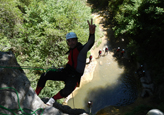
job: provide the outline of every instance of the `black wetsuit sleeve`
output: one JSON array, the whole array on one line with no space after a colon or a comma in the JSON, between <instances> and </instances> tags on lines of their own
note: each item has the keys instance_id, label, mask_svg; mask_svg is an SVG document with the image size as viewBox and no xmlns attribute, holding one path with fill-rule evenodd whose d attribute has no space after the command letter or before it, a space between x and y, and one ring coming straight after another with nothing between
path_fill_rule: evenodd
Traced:
<instances>
[{"instance_id":1,"label":"black wetsuit sleeve","mask_svg":"<svg viewBox=\"0 0 164 115\"><path fill-rule=\"evenodd\" d=\"M94 39L90 41L92 42L91 43L89 49L89 51L94 44L95 40L95 35L94 34L90 34L89 37L88 42L90 39Z\"/></svg>"},{"instance_id":2,"label":"black wetsuit sleeve","mask_svg":"<svg viewBox=\"0 0 164 115\"><path fill-rule=\"evenodd\" d=\"M86 60L87 53L91 48L94 44L95 40L95 35L94 34L90 34L89 37L88 41L83 47L80 51L77 59L77 64L76 71L80 73L83 73L85 68Z\"/></svg>"}]
</instances>

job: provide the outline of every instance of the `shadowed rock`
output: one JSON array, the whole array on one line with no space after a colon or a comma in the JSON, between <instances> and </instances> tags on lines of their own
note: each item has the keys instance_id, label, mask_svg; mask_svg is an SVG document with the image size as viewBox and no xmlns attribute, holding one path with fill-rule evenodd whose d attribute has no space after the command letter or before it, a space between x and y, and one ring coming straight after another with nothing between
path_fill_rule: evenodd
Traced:
<instances>
[{"instance_id":1,"label":"shadowed rock","mask_svg":"<svg viewBox=\"0 0 164 115\"><path fill-rule=\"evenodd\" d=\"M21 68L12 52L0 52L0 89L1 87L0 94L0 106L2 106L8 109L17 109L13 111L16 114L22 114L22 111L19 110L20 106L22 108L27 108L22 110L27 113L31 113L30 109L31 110L33 111L37 110L36 113L36 114L51 115L84 115L88 114L84 111L86 110L78 109L73 109L68 106L57 103L54 104L54 107L46 106L42 100L37 96L35 92L30 85L30 82L26 76L24 72ZM11 114L11 112L1 107L0 108L0 113L7 114ZM43 113L42 111L40 108L44 109L43 110ZM18 98L19 96L19 101L18 103ZM18 97L17 98L17 93L18 93Z\"/></svg>"}]
</instances>

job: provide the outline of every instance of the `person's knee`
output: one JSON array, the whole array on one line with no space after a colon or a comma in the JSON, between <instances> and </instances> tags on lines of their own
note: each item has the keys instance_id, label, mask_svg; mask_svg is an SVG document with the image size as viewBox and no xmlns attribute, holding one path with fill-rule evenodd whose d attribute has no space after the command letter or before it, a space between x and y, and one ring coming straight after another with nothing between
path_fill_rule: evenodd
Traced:
<instances>
[{"instance_id":1,"label":"person's knee","mask_svg":"<svg viewBox=\"0 0 164 115\"><path fill-rule=\"evenodd\" d=\"M47 79L45 75L45 73L44 73L42 74L41 75L41 76L38 82L38 86L40 87L44 87L45 85L45 81L46 83Z\"/></svg>"},{"instance_id":2,"label":"person's knee","mask_svg":"<svg viewBox=\"0 0 164 115\"><path fill-rule=\"evenodd\" d=\"M46 74L44 73L42 73L40 78L41 80L45 80L46 78Z\"/></svg>"},{"instance_id":3,"label":"person's knee","mask_svg":"<svg viewBox=\"0 0 164 115\"><path fill-rule=\"evenodd\" d=\"M66 97L72 93L72 90L61 90L60 93L62 97Z\"/></svg>"}]
</instances>

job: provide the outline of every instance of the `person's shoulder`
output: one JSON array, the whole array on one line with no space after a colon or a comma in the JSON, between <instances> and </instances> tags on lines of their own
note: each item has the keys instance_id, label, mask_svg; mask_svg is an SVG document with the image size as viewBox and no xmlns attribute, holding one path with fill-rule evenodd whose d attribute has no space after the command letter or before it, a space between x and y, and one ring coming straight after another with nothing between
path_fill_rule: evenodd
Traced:
<instances>
[{"instance_id":1,"label":"person's shoulder","mask_svg":"<svg viewBox=\"0 0 164 115\"><path fill-rule=\"evenodd\" d=\"M79 42L78 41L77 48L79 52L83 47L83 45Z\"/></svg>"}]
</instances>

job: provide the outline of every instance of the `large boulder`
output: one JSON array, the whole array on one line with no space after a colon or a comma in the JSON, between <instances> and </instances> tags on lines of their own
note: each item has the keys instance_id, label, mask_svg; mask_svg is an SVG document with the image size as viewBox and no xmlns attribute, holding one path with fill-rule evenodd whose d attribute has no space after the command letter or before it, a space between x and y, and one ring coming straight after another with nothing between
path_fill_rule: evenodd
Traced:
<instances>
[{"instance_id":1,"label":"large boulder","mask_svg":"<svg viewBox=\"0 0 164 115\"><path fill-rule=\"evenodd\" d=\"M35 92L30 85L30 82L26 76L24 72L21 68L12 52L0 52L0 113L7 114L12 114L11 110L16 114L22 114L23 112L28 113L32 113L32 111L37 111L34 113L38 114L49 115L78 115L87 114L84 110L80 109L72 109L68 106L57 103L54 104L54 107L46 106L42 100L37 96ZM21 108L26 108L22 110L18 110ZM6 109L10 109L10 110L6 110Z\"/></svg>"}]
</instances>

